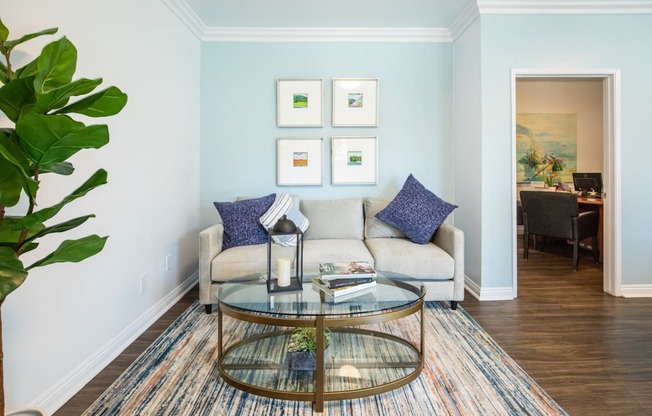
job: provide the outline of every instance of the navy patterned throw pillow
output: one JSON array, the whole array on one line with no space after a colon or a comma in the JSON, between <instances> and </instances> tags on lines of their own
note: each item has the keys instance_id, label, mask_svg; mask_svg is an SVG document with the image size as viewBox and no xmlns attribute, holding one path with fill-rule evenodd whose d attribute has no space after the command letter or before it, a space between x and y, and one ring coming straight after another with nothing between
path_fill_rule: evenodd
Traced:
<instances>
[{"instance_id":1,"label":"navy patterned throw pillow","mask_svg":"<svg viewBox=\"0 0 652 416\"><path fill-rule=\"evenodd\" d=\"M213 202L220 215L224 225L223 250L230 248L240 246L260 244L267 242L267 232L261 225L258 220L271 206L275 200L277 194L271 194L264 197L253 199L242 200L234 202Z\"/></svg>"},{"instance_id":2,"label":"navy patterned throw pillow","mask_svg":"<svg viewBox=\"0 0 652 416\"><path fill-rule=\"evenodd\" d=\"M401 190L386 208L376 214L377 218L401 230L412 241L419 244L424 244L430 241L435 232L448 216L457 206L443 200L427 189L416 179L410 174Z\"/></svg>"}]
</instances>

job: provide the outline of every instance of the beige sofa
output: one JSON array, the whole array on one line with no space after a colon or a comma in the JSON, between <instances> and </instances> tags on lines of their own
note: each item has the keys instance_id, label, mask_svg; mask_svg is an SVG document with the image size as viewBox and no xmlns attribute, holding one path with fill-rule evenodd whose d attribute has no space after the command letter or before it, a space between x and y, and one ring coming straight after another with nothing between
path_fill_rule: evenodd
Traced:
<instances>
[{"instance_id":1,"label":"beige sofa","mask_svg":"<svg viewBox=\"0 0 652 416\"><path fill-rule=\"evenodd\" d=\"M300 211L310 220L310 225L304 235L304 271L318 270L318 263L346 261L367 261L378 270L400 273L411 276L423 282L427 289L426 300L451 301L451 307L455 309L458 302L464 299L464 236L461 230L447 224L442 224L432 238L431 242L423 245L410 242L401 231L376 218L375 214L384 208L391 201L374 198L334 200L300 200ZM199 279L199 298L209 314L212 310L212 305L216 303L215 292L221 283L247 275L265 272L267 267L267 245L263 244L234 247L222 251L224 227L220 222L200 232ZM273 251L278 255L293 256L295 247L279 247Z\"/></svg>"}]
</instances>

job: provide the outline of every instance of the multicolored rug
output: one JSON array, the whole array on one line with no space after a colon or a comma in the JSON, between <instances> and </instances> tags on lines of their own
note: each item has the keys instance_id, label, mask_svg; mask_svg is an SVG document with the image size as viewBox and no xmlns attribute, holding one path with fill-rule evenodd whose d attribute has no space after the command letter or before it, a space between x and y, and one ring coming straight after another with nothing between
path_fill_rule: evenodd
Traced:
<instances>
[{"instance_id":1,"label":"multicolored rug","mask_svg":"<svg viewBox=\"0 0 652 416\"><path fill-rule=\"evenodd\" d=\"M567 415L489 336L462 308L452 311L447 303L426 302L426 346L427 362L419 378L404 387L372 397L350 400L326 402L323 414L348 416L457 415ZM205 315L203 306L196 302L167 329L83 415L231 415L235 416L272 415L313 415L313 405L308 402L295 402L265 398L239 391L222 381L217 368L217 314ZM246 323L224 317L224 338L228 344L261 329L260 325ZM372 326L404 336L419 333L419 319L414 315L403 320Z\"/></svg>"}]
</instances>

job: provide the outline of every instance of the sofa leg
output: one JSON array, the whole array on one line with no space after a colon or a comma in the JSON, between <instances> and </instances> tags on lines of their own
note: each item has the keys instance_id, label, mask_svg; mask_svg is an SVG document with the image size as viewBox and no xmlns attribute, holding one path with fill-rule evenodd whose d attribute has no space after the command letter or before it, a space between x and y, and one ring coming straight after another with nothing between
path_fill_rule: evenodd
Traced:
<instances>
[{"instance_id":1,"label":"sofa leg","mask_svg":"<svg viewBox=\"0 0 652 416\"><path fill-rule=\"evenodd\" d=\"M214 305L210 304L206 304L208 305L205 305L205 313L207 314L211 314L212 312L212 308L213 310L212 306Z\"/></svg>"},{"instance_id":2,"label":"sofa leg","mask_svg":"<svg viewBox=\"0 0 652 416\"><path fill-rule=\"evenodd\" d=\"M451 301L451 309L453 310L457 310L458 302L456 301Z\"/></svg>"}]
</instances>

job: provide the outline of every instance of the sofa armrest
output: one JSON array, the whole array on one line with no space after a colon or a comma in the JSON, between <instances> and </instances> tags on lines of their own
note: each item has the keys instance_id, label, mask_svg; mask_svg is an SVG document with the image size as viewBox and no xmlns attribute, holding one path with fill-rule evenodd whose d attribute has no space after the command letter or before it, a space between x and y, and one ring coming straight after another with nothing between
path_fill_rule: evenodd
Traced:
<instances>
[{"instance_id":1,"label":"sofa armrest","mask_svg":"<svg viewBox=\"0 0 652 416\"><path fill-rule=\"evenodd\" d=\"M211 291L211 264L213 259L222 251L224 227L222 223L218 223L200 232L199 237L199 296L201 304L208 305L215 303Z\"/></svg>"},{"instance_id":2,"label":"sofa armrest","mask_svg":"<svg viewBox=\"0 0 652 416\"><path fill-rule=\"evenodd\" d=\"M435 233L432 239L433 243L440 247L450 255L454 260L454 298L461 300L464 298L465 275L464 274L464 233L459 229L453 226L443 223Z\"/></svg>"}]
</instances>

